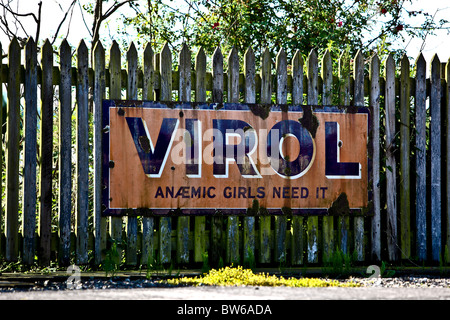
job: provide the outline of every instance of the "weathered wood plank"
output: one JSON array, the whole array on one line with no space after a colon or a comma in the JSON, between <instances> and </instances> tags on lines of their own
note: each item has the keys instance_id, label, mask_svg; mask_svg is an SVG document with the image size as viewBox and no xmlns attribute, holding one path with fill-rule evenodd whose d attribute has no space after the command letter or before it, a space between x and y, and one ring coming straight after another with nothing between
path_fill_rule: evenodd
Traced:
<instances>
[{"instance_id":1,"label":"weathered wood plank","mask_svg":"<svg viewBox=\"0 0 450 320\"><path fill-rule=\"evenodd\" d=\"M261 56L261 69L260 71L261 83L260 102L263 104L270 104L272 97L272 79L271 74L272 62L270 52L268 48L265 48Z\"/></svg>"},{"instance_id":2,"label":"weathered wood plank","mask_svg":"<svg viewBox=\"0 0 450 320\"><path fill-rule=\"evenodd\" d=\"M445 96L446 98L444 108L447 110L445 111L446 117L446 132L443 134L446 136L446 140L444 143L446 149L445 160L446 158L447 169L450 163L450 58L446 65L445 70L446 87L445 88ZM445 179L446 183L446 219L447 222L446 227L446 231L445 245L450 251L450 170L446 169L446 174L443 178Z\"/></svg>"},{"instance_id":3,"label":"weathered wood plank","mask_svg":"<svg viewBox=\"0 0 450 320\"><path fill-rule=\"evenodd\" d=\"M441 156L442 155L441 144L442 135L441 130L442 121L441 112L441 94L440 67L441 65L438 57L436 53L431 62L430 85L430 103L431 121L430 125L431 163L431 232L432 260L439 261L441 257L441 232L441 196L442 190L441 181Z\"/></svg>"},{"instance_id":4,"label":"weathered wood plank","mask_svg":"<svg viewBox=\"0 0 450 320\"><path fill-rule=\"evenodd\" d=\"M297 50L292 60L292 104L297 105L303 104L303 79L304 77L303 72L303 68L304 62L301 54L299 50Z\"/></svg>"},{"instance_id":5,"label":"weathered wood plank","mask_svg":"<svg viewBox=\"0 0 450 320\"><path fill-rule=\"evenodd\" d=\"M307 64L307 84L308 88L307 97L307 101L308 105L318 105L318 62L317 53L315 50L311 50L308 57ZM307 223L307 259L308 263L319 263L319 225L317 216L306 217Z\"/></svg>"},{"instance_id":6,"label":"weathered wood plank","mask_svg":"<svg viewBox=\"0 0 450 320\"><path fill-rule=\"evenodd\" d=\"M191 86L192 88L191 81L191 52L185 42L179 54L179 64L178 68L179 72L179 88L178 93L179 95L178 100L182 102L191 102Z\"/></svg>"},{"instance_id":7,"label":"weathered wood plank","mask_svg":"<svg viewBox=\"0 0 450 320\"><path fill-rule=\"evenodd\" d=\"M172 101L172 55L169 47L167 42L163 47L160 53L160 68L161 82L160 97L161 101ZM171 244L171 240L172 222L170 217L161 217L160 220L160 235L159 240L160 254L159 256L161 264L167 264L171 262L171 252L172 248Z\"/></svg>"},{"instance_id":8,"label":"weathered wood plank","mask_svg":"<svg viewBox=\"0 0 450 320\"><path fill-rule=\"evenodd\" d=\"M113 41L109 53L110 57L109 66L110 77L109 90L109 99L121 99L121 53L118 45L116 41ZM110 239L118 245L118 251L120 256L122 256L122 227L123 222L122 217L110 217Z\"/></svg>"},{"instance_id":9,"label":"weathered wood plank","mask_svg":"<svg viewBox=\"0 0 450 320\"><path fill-rule=\"evenodd\" d=\"M228 69L227 76L228 74L227 93L227 103L239 103L239 58L237 48L233 46L229 54L228 59ZM240 261L240 250L239 223L239 217L234 216L228 217L227 228L227 238L226 255L228 263L238 264Z\"/></svg>"},{"instance_id":10,"label":"weathered wood plank","mask_svg":"<svg viewBox=\"0 0 450 320\"><path fill-rule=\"evenodd\" d=\"M153 263L155 249L154 230L154 224L155 222L153 217L142 217L142 235L141 258L141 265L148 265L149 263ZM154 74L155 70L153 62L154 53L149 42L146 44L143 55L143 83L142 100L154 100Z\"/></svg>"},{"instance_id":11,"label":"weathered wood plank","mask_svg":"<svg viewBox=\"0 0 450 320\"><path fill-rule=\"evenodd\" d=\"M127 100L137 100L138 98L137 82L138 78L138 56L136 48L133 42L132 41L127 52ZM136 216L128 216L126 219L126 233L127 237L126 264L132 266L137 265L137 242L138 222Z\"/></svg>"},{"instance_id":12,"label":"weathered wood plank","mask_svg":"<svg viewBox=\"0 0 450 320\"><path fill-rule=\"evenodd\" d=\"M256 103L256 87L255 78L256 74L255 57L254 52L250 46L246 51L244 55L244 73L245 81L244 98L246 103Z\"/></svg>"},{"instance_id":13,"label":"weathered wood plank","mask_svg":"<svg viewBox=\"0 0 450 320\"><path fill-rule=\"evenodd\" d=\"M415 123L416 137L415 142L416 164L416 184L415 188L416 206L416 253L419 260L424 262L427 258L427 187L426 174L427 170L426 149L426 119L427 115L426 106L427 93L426 84L426 62L422 52L416 60L415 91Z\"/></svg>"},{"instance_id":14,"label":"weathered wood plank","mask_svg":"<svg viewBox=\"0 0 450 320\"><path fill-rule=\"evenodd\" d=\"M94 202L93 212L94 216L94 230L95 234L94 255L95 262L98 266L104 259L104 252L107 246L107 222L106 217L102 217L102 203L101 199L102 193L102 136L103 132L102 123L102 101L105 97L106 86L105 63L105 51L103 46L100 41L95 44L93 55L94 61L94 91L93 122L93 147L94 169L94 192L93 196Z\"/></svg>"},{"instance_id":15,"label":"weathered wood plank","mask_svg":"<svg viewBox=\"0 0 450 320\"><path fill-rule=\"evenodd\" d=\"M361 51L359 49L354 59L354 102L355 106L364 106L364 57ZM362 261L365 259L364 255L365 251L364 246L364 217L356 216L358 217L354 217L354 248L356 255L356 261Z\"/></svg>"},{"instance_id":16,"label":"weathered wood plank","mask_svg":"<svg viewBox=\"0 0 450 320\"><path fill-rule=\"evenodd\" d=\"M401 230L400 234L401 256L402 259L409 259L411 255L411 243L410 212L411 208L410 179L410 79L409 75L410 67L408 56L404 55L401 61L400 90L400 177L399 186L400 206L399 210L400 214L400 220Z\"/></svg>"},{"instance_id":17,"label":"weathered wood plank","mask_svg":"<svg viewBox=\"0 0 450 320\"><path fill-rule=\"evenodd\" d=\"M380 199L380 92L380 61L377 54L370 59L370 69L369 73L370 89L369 103L372 117L372 150L373 154L372 161L372 180L373 208L373 215L371 223L371 257L373 261L381 261L381 215L380 210L381 206Z\"/></svg>"},{"instance_id":18,"label":"weathered wood plank","mask_svg":"<svg viewBox=\"0 0 450 320\"><path fill-rule=\"evenodd\" d=\"M224 258L223 253L223 222L224 218L219 216L213 216L211 222L210 245L210 262L212 266L217 267ZM221 52L220 47L217 47L213 54L212 63L212 103L223 103L223 56Z\"/></svg>"},{"instance_id":19,"label":"weathered wood plank","mask_svg":"<svg viewBox=\"0 0 450 320\"><path fill-rule=\"evenodd\" d=\"M36 188L37 144L37 50L36 45L33 39L29 38L25 47L25 83L24 87L25 95L24 124L24 157L23 180L23 199L22 203L23 221L23 262L30 265L33 263L35 254L35 245L36 213L36 201L37 193Z\"/></svg>"},{"instance_id":20,"label":"weathered wood plank","mask_svg":"<svg viewBox=\"0 0 450 320\"><path fill-rule=\"evenodd\" d=\"M50 248L51 234L52 189L53 139L53 81L52 77L53 61L53 49L49 41L46 40L42 49L42 59L41 57L42 71L41 102L40 146L40 166L39 187L40 193L39 197L40 201L39 214L40 256L40 263L47 266L50 262L51 246Z\"/></svg>"},{"instance_id":21,"label":"weathered wood plank","mask_svg":"<svg viewBox=\"0 0 450 320\"><path fill-rule=\"evenodd\" d=\"M398 260L398 247L397 224L397 204L396 197L397 193L396 188L396 165L394 152L395 148L395 67L393 55L389 54L385 62L385 119L386 159L386 189L387 231L387 239L389 260L394 261Z\"/></svg>"},{"instance_id":22,"label":"weathered wood plank","mask_svg":"<svg viewBox=\"0 0 450 320\"><path fill-rule=\"evenodd\" d=\"M195 102L205 102L206 100L206 55L203 49L204 48L200 48L196 55L195 60L195 71L196 75L195 94ZM203 262L204 256L207 252L206 239L206 216L198 216L194 218L194 262Z\"/></svg>"},{"instance_id":23,"label":"weathered wood plank","mask_svg":"<svg viewBox=\"0 0 450 320\"><path fill-rule=\"evenodd\" d=\"M223 103L223 83L224 79L223 64L223 56L220 47L217 47L214 52L212 60L212 101L216 103Z\"/></svg>"},{"instance_id":24,"label":"weathered wood plank","mask_svg":"<svg viewBox=\"0 0 450 320\"><path fill-rule=\"evenodd\" d=\"M339 103L346 106L350 105L350 63L349 58L347 52L343 52L340 57L338 62L339 92ZM339 249L345 254L349 254L350 250L349 235L350 219L348 215L343 216L338 216L338 239Z\"/></svg>"},{"instance_id":25,"label":"weathered wood plank","mask_svg":"<svg viewBox=\"0 0 450 320\"><path fill-rule=\"evenodd\" d=\"M77 260L77 264L84 264L88 263L88 224L89 204L88 200L89 194L89 138L88 101L89 89L88 78L89 56L87 47L82 39L77 49L77 85L76 89L77 111L76 121L77 131L76 147L77 153L76 173L77 181L76 210Z\"/></svg>"},{"instance_id":26,"label":"weathered wood plank","mask_svg":"<svg viewBox=\"0 0 450 320\"><path fill-rule=\"evenodd\" d=\"M292 217L291 232L291 263L294 265L300 265L304 263L303 254L304 248L303 241L304 243L303 226L303 217L297 216ZM299 105L303 104L303 66L304 62L301 54L299 50L297 50L292 60L292 103L295 105Z\"/></svg>"},{"instance_id":27,"label":"weathered wood plank","mask_svg":"<svg viewBox=\"0 0 450 320\"><path fill-rule=\"evenodd\" d=\"M185 42L179 54L179 93L178 100L181 102L191 102L191 52ZM189 251L189 235L190 217L177 217L177 263L188 263L190 258Z\"/></svg>"},{"instance_id":28,"label":"weathered wood plank","mask_svg":"<svg viewBox=\"0 0 450 320\"><path fill-rule=\"evenodd\" d=\"M143 88L142 92L143 100L154 100L154 94L153 90L154 86L154 72L153 57L154 53L150 43L147 43L144 50L143 55Z\"/></svg>"},{"instance_id":29,"label":"weathered wood plank","mask_svg":"<svg viewBox=\"0 0 450 320\"><path fill-rule=\"evenodd\" d=\"M321 73L323 85L322 94L322 105L326 106L332 104L332 84L333 80L332 63L331 54L329 50L326 50L322 58L321 65ZM335 246L334 241L334 216L324 216L322 219L322 230L323 248L322 257L323 261L329 261Z\"/></svg>"},{"instance_id":30,"label":"weathered wood plank","mask_svg":"<svg viewBox=\"0 0 450 320\"><path fill-rule=\"evenodd\" d=\"M239 58L237 48L233 46L229 54L228 59L228 70L227 74L228 78L227 87L227 102L232 103L239 103Z\"/></svg>"},{"instance_id":31,"label":"weathered wood plank","mask_svg":"<svg viewBox=\"0 0 450 320\"><path fill-rule=\"evenodd\" d=\"M281 48L278 53L276 57L276 100L277 104L287 104L287 57L285 51ZM278 215L280 216L275 216L275 246L274 251L275 261L279 263L286 263L286 254L287 250L286 245L287 217L283 215L282 216ZM288 187L292 183L290 179L286 179L285 182Z\"/></svg>"},{"instance_id":32,"label":"weathered wood plank","mask_svg":"<svg viewBox=\"0 0 450 320\"><path fill-rule=\"evenodd\" d=\"M256 241L255 224L256 220L254 216L248 216L243 218L243 262L245 266L252 266L255 262L255 249ZM244 76L245 80L244 93L244 99L245 103L256 103L256 92L255 79L256 73L255 60L255 56L253 51L250 46L246 51L244 55Z\"/></svg>"},{"instance_id":33,"label":"weathered wood plank","mask_svg":"<svg viewBox=\"0 0 450 320\"><path fill-rule=\"evenodd\" d=\"M206 68L207 64L206 55L203 48L200 48L195 58L195 70L196 74L195 95L195 102L206 102Z\"/></svg>"},{"instance_id":34,"label":"weathered wood plank","mask_svg":"<svg viewBox=\"0 0 450 320\"><path fill-rule=\"evenodd\" d=\"M260 104L270 104L271 102L272 89L271 82L272 62L269 49L265 48L261 57L260 78L261 78L260 99ZM259 219L259 263L271 263L271 251L273 247L271 241L271 225L272 217L268 216L260 216Z\"/></svg>"}]
</instances>

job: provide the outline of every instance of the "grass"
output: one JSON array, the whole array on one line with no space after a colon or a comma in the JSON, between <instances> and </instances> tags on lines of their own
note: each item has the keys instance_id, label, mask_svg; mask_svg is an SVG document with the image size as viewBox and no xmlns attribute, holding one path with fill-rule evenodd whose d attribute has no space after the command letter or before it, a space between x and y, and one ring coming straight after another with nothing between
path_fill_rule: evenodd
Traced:
<instances>
[{"instance_id":1,"label":"grass","mask_svg":"<svg viewBox=\"0 0 450 320\"><path fill-rule=\"evenodd\" d=\"M276 287L280 286L293 287L354 287L358 285L354 283L342 283L336 280L313 278L287 278L261 273L256 274L251 270L239 266L237 267L227 267L216 270L217 269L211 269L208 273L198 277L186 277L164 280L163 283L174 285L197 286L203 285L214 286L265 286Z\"/></svg>"}]
</instances>

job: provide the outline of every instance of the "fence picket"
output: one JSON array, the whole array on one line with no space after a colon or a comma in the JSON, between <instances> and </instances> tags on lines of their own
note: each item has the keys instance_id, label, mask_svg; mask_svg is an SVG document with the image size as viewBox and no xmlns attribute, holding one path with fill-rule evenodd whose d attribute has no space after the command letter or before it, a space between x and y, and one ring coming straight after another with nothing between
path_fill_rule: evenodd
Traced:
<instances>
[{"instance_id":1,"label":"fence picket","mask_svg":"<svg viewBox=\"0 0 450 320\"><path fill-rule=\"evenodd\" d=\"M307 83L308 87L307 98L307 104L311 106L312 105L318 105L318 65L317 52L313 49L310 53L308 57L307 64ZM307 261L310 263L319 263L319 222L317 216L311 216L306 218L307 228ZM304 107L307 108L312 108L310 107Z\"/></svg>"},{"instance_id":2,"label":"fence picket","mask_svg":"<svg viewBox=\"0 0 450 320\"><path fill-rule=\"evenodd\" d=\"M47 266L50 262L51 228L52 192L53 136L53 79L52 75L53 63L53 48L47 39L42 49L42 56L41 60L42 68L41 106L40 143L40 174L39 178L40 202L39 232L40 238L40 263Z\"/></svg>"},{"instance_id":3,"label":"fence picket","mask_svg":"<svg viewBox=\"0 0 450 320\"><path fill-rule=\"evenodd\" d=\"M358 107L364 106L364 58L361 51L359 49L354 59L354 105ZM365 252L364 247L364 217L356 216L354 219L354 249L356 253L356 261L363 261Z\"/></svg>"},{"instance_id":4,"label":"fence picket","mask_svg":"<svg viewBox=\"0 0 450 320\"><path fill-rule=\"evenodd\" d=\"M89 92L88 77L88 68L89 58L87 46L82 39L77 49L77 69L78 67L76 96L77 104L77 161L76 165L77 187L76 209L77 255L77 264L86 264L88 261L88 238L89 190L89 145L88 96Z\"/></svg>"},{"instance_id":5,"label":"fence picket","mask_svg":"<svg viewBox=\"0 0 450 320\"><path fill-rule=\"evenodd\" d=\"M431 236L432 260L439 261L441 257L441 173L441 137L441 90L440 71L441 65L437 53L433 58L431 62L430 85L431 85L430 96L430 108L431 116L430 131L431 157Z\"/></svg>"},{"instance_id":6,"label":"fence picket","mask_svg":"<svg viewBox=\"0 0 450 320\"><path fill-rule=\"evenodd\" d=\"M339 102L341 105L350 106L350 64L348 55L345 51L340 56L338 64L339 64L338 76L340 80L339 87ZM350 218L348 215L338 216L338 238L339 248L344 254L348 254L350 250L349 239L349 234Z\"/></svg>"},{"instance_id":7,"label":"fence picket","mask_svg":"<svg viewBox=\"0 0 450 320\"><path fill-rule=\"evenodd\" d=\"M261 81L260 104L271 104L271 99L272 93L271 84L272 62L269 49L265 48L262 54L261 59L261 68L260 73ZM272 217L268 216L260 216L259 219L259 236L260 240L259 242L260 254L259 261L262 263L271 263L271 251L272 247L271 238L271 223Z\"/></svg>"},{"instance_id":8,"label":"fence picket","mask_svg":"<svg viewBox=\"0 0 450 320\"><path fill-rule=\"evenodd\" d=\"M163 47L160 53L160 74L161 78L160 85L160 99L163 101L172 101L172 57L170 49L167 42ZM171 262L171 252L172 248L171 243L172 223L172 219L169 217L161 217L160 220L159 239L160 253L159 260L161 264L166 264Z\"/></svg>"},{"instance_id":9,"label":"fence picket","mask_svg":"<svg viewBox=\"0 0 450 320\"><path fill-rule=\"evenodd\" d=\"M442 108L445 108L446 119L444 120L446 124L446 130L444 134L446 136L446 140L443 144L445 145L446 151L445 157L447 169L450 164L450 58L447 62L445 69L445 78L446 82L445 91L445 103ZM448 251L450 248L450 170L446 169L446 175L443 176L446 182L446 190L445 188L446 197L444 201L446 201L446 209L444 206L443 212L446 212L446 232L444 245ZM449 260L444 262L449 263ZM444 255L445 257L445 250Z\"/></svg>"},{"instance_id":10,"label":"fence picket","mask_svg":"<svg viewBox=\"0 0 450 320\"><path fill-rule=\"evenodd\" d=\"M121 54L119 47L116 41L113 41L110 50L110 54L109 71L110 75L109 92L109 99L121 99ZM110 236L112 241L116 243L119 256L122 256L123 251L122 248L122 223L123 225L122 217L110 217Z\"/></svg>"},{"instance_id":11,"label":"fence picket","mask_svg":"<svg viewBox=\"0 0 450 320\"><path fill-rule=\"evenodd\" d=\"M24 133L25 137L24 142L23 197L23 262L30 265L34 262L35 250L36 208L36 184L37 148L36 150L37 142L37 50L36 45L33 39L29 38L25 47L25 83L24 87L25 95L24 126Z\"/></svg>"},{"instance_id":12,"label":"fence picket","mask_svg":"<svg viewBox=\"0 0 450 320\"><path fill-rule=\"evenodd\" d=\"M94 168L94 209L94 229L95 235L94 254L96 264L100 264L104 259L104 252L107 246L107 234L107 221L105 217L102 217L102 203L101 199L102 191L102 135L103 131L102 124L102 101L105 97L106 85L105 62L105 51L103 46L99 40L95 45L93 54L94 58L94 87L93 128L93 146Z\"/></svg>"},{"instance_id":13,"label":"fence picket","mask_svg":"<svg viewBox=\"0 0 450 320\"><path fill-rule=\"evenodd\" d=\"M255 71L256 73L255 62L255 56L253 51L250 46L246 51L244 55L244 76L245 80L244 95L244 99L245 103L256 103ZM244 225L243 240L243 261L246 265L250 264L254 262L254 256L256 240L255 237L255 216L246 216L243 220Z\"/></svg>"},{"instance_id":14,"label":"fence picket","mask_svg":"<svg viewBox=\"0 0 450 320\"><path fill-rule=\"evenodd\" d=\"M427 97L426 80L426 62L422 53L418 57L416 61L415 92L414 100L415 102L415 123L416 137L415 142L416 164L416 223L416 233L417 239L416 252L419 260L424 261L427 257L427 199L426 174L427 170L426 149L426 101Z\"/></svg>"},{"instance_id":15,"label":"fence picket","mask_svg":"<svg viewBox=\"0 0 450 320\"><path fill-rule=\"evenodd\" d=\"M228 78L227 89L227 103L239 103L239 58L237 48L233 46L229 54L228 59L228 70L227 74ZM231 216L227 218L227 250L226 261L234 264L239 263L240 254L239 251L240 247L239 226L239 216Z\"/></svg>"},{"instance_id":16,"label":"fence picket","mask_svg":"<svg viewBox=\"0 0 450 320\"><path fill-rule=\"evenodd\" d=\"M332 63L331 54L329 50L326 50L322 59L322 67L321 71L323 84L322 97L322 105L326 106L332 104L332 86L333 82ZM334 216L324 216L322 219L322 225L323 251L322 256L323 261L329 261L331 257L332 253L334 249Z\"/></svg>"},{"instance_id":17,"label":"fence picket","mask_svg":"<svg viewBox=\"0 0 450 320\"><path fill-rule=\"evenodd\" d=\"M304 240L303 229L303 223L304 219L300 216L293 216L291 226L291 263L294 265L299 265L303 264L303 252L304 248L303 244ZM297 50L292 60L292 101L293 105L299 105L303 104L303 66L304 62L301 54L299 50Z\"/></svg>"},{"instance_id":18,"label":"fence picket","mask_svg":"<svg viewBox=\"0 0 450 320\"><path fill-rule=\"evenodd\" d=\"M206 102L206 69L207 61L205 53L203 49L204 48L200 48L196 55L195 60L195 72L196 76L195 93L195 102ZM205 254L207 250L206 245L206 216L196 216L194 219L194 262L202 262Z\"/></svg>"},{"instance_id":19,"label":"fence picket","mask_svg":"<svg viewBox=\"0 0 450 320\"><path fill-rule=\"evenodd\" d=\"M142 244L141 249L141 265L149 265L149 261L153 263L155 247L154 232L154 217L142 217ZM150 43L147 43L144 50L143 57L143 81L142 100L154 100L154 67L153 60L154 54L152 49Z\"/></svg>"},{"instance_id":20,"label":"fence picket","mask_svg":"<svg viewBox=\"0 0 450 320\"><path fill-rule=\"evenodd\" d=\"M372 150L373 154L372 163L372 185L371 185L373 197L373 216L371 222L371 256L374 261L381 261L381 234L380 191L380 111L380 60L376 54L370 59L370 69L369 73L370 87L370 93L369 104L371 111L372 120L371 124L372 128Z\"/></svg>"},{"instance_id":21,"label":"fence picket","mask_svg":"<svg viewBox=\"0 0 450 320\"><path fill-rule=\"evenodd\" d=\"M136 48L133 42L132 42L127 52L127 100L138 100L138 90L137 86L138 78L138 57ZM126 250L126 264L132 266L137 265L137 244L138 222L136 216L128 216L126 219L126 233L127 237Z\"/></svg>"},{"instance_id":22,"label":"fence picket","mask_svg":"<svg viewBox=\"0 0 450 320\"><path fill-rule=\"evenodd\" d=\"M287 59L285 51L281 48L278 53L276 57L276 104L287 104ZM287 217L283 215L275 216L275 242L274 251L275 261L283 264L286 260L286 243L287 221ZM285 180L287 187L292 183L290 179ZM291 207L290 203L286 203L285 207Z\"/></svg>"},{"instance_id":23,"label":"fence picket","mask_svg":"<svg viewBox=\"0 0 450 320\"><path fill-rule=\"evenodd\" d=\"M395 148L395 67L394 60L391 52L388 56L385 62L385 113L386 125L385 130L386 166L386 190L387 230L387 243L389 260L394 261L398 260L398 252L397 247L398 243L397 232L397 204L396 197L397 193L396 188L396 165L394 152Z\"/></svg>"},{"instance_id":24,"label":"fence picket","mask_svg":"<svg viewBox=\"0 0 450 320\"><path fill-rule=\"evenodd\" d=\"M181 102L191 102L191 52L185 43L184 43L181 50L179 54L179 95L178 100ZM182 217L177 217L177 263L189 263L189 234L190 218L186 216Z\"/></svg>"},{"instance_id":25,"label":"fence picket","mask_svg":"<svg viewBox=\"0 0 450 320\"><path fill-rule=\"evenodd\" d=\"M6 152L5 156L6 162L6 218L5 222L6 232L6 253L5 257L7 261L12 262L17 261L18 257L18 235L19 227L18 222L19 200L19 134L20 115L19 113L20 107L20 70L21 60L20 47L16 38L13 38L9 46L8 55L9 60L8 87L7 119L6 122L7 126L6 133Z\"/></svg>"},{"instance_id":26,"label":"fence picket","mask_svg":"<svg viewBox=\"0 0 450 320\"><path fill-rule=\"evenodd\" d=\"M409 76L410 66L408 57L405 54L401 60L400 91L400 178L399 190L400 196L400 214L401 232L400 239L402 259L409 259L411 255L411 244L410 221L410 169L410 78Z\"/></svg>"},{"instance_id":27,"label":"fence picket","mask_svg":"<svg viewBox=\"0 0 450 320\"><path fill-rule=\"evenodd\" d=\"M223 79L224 75L223 68L223 56L220 47L217 47L213 54L212 61L212 103L223 103ZM211 223L211 231L210 244L211 262L213 266L217 266L223 258L223 249L222 245L223 241L223 217L217 216L213 216Z\"/></svg>"}]
</instances>

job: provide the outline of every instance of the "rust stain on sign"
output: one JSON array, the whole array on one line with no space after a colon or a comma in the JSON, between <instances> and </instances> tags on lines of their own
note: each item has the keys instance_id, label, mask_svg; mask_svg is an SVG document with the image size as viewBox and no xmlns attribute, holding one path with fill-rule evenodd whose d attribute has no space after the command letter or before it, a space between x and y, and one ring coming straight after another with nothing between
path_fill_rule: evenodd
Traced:
<instances>
[{"instance_id":1,"label":"rust stain on sign","mask_svg":"<svg viewBox=\"0 0 450 320\"><path fill-rule=\"evenodd\" d=\"M314 108L314 113L311 106L291 106L284 108L274 105L258 112L258 105L224 104L218 108L213 104L185 104L167 106L157 102L137 102L133 104L117 101L105 100L103 126L110 129L104 131L103 142L104 164L114 163L113 167L105 165L103 169L105 215L121 215L128 209L165 214L172 210L186 214L211 214L217 209L231 213L245 212L249 208L254 208L256 202L261 210L275 214L332 214L333 210L329 210L341 194L345 193L349 208L354 211L367 207L369 202L368 183L368 132L369 114L367 108L360 108L358 112L346 113L345 109L334 107Z\"/></svg>"}]
</instances>

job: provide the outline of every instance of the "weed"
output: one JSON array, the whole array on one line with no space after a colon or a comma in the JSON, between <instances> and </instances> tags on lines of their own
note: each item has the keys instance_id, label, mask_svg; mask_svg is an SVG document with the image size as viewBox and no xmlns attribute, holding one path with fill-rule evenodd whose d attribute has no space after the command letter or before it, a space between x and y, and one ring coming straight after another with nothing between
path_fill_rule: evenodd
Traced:
<instances>
[{"instance_id":1,"label":"weed","mask_svg":"<svg viewBox=\"0 0 450 320\"><path fill-rule=\"evenodd\" d=\"M164 283L174 285L188 285L197 286L201 285L220 286L277 286L300 287L321 287L358 286L354 283L341 283L336 280L328 280L313 278L287 278L261 273L256 274L252 271L248 269L244 269L240 266L236 267L227 267L219 269L220 270L213 269L207 274L200 277L187 277L165 280Z\"/></svg>"}]
</instances>

